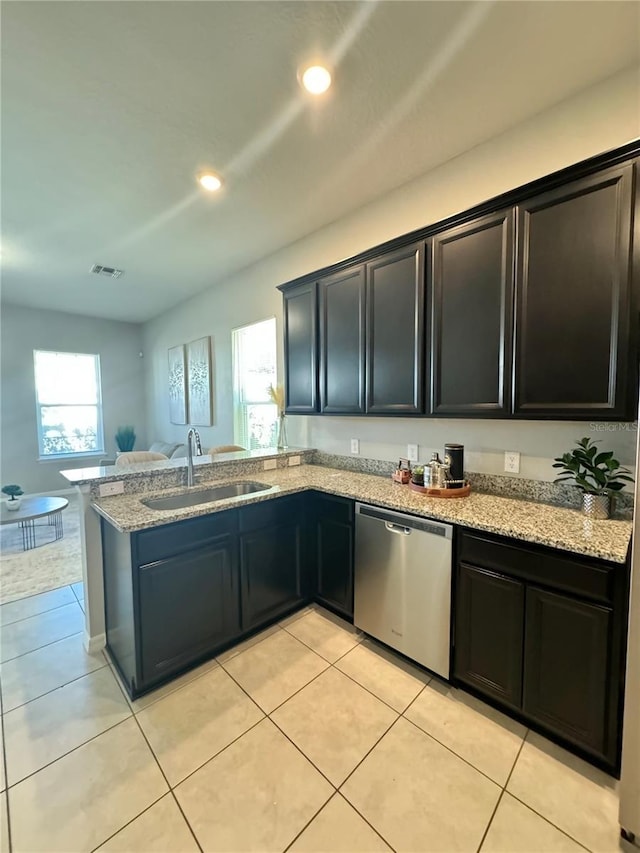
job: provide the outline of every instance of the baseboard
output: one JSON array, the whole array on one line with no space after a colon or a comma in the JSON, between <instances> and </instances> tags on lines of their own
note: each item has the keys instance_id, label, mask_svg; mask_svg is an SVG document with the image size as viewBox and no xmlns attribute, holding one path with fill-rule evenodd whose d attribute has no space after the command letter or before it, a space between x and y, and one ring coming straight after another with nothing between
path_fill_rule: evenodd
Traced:
<instances>
[{"instance_id":1,"label":"baseboard","mask_svg":"<svg viewBox=\"0 0 640 853\"><path fill-rule=\"evenodd\" d=\"M85 651L89 654L95 654L104 648L106 644L106 635L103 633L90 637L85 631L84 640L84 645Z\"/></svg>"}]
</instances>

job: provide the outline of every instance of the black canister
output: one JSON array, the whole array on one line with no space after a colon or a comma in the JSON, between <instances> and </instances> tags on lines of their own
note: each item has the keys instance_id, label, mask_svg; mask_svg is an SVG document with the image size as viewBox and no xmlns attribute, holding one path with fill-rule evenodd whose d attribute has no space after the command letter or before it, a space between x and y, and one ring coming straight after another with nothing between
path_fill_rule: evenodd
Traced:
<instances>
[{"instance_id":1,"label":"black canister","mask_svg":"<svg viewBox=\"0 0 640 853\"><path fill-rule=\"evenodd\" d=\"M447 443L444 447L444 457L445 463L449 464L449 475L451 480L456 482L451 485L456 486L462 485L464 480L464 445L455 443Z\"/></svg>"}]
</instances>

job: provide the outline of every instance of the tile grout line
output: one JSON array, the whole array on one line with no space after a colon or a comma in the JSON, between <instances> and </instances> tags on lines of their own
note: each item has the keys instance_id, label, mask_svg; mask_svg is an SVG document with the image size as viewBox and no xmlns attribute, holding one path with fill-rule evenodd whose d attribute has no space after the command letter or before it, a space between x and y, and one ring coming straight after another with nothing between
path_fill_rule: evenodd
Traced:
<instances>
[{"instance_id":1,"label":"tile grout line","mask_svg":"<svg viewBox=\"0 0 640 853\"><path fill-rule=\"evenodd\" d=\"M86 740L63 753L10 785L7 784L7 791L16 787L36 775L43 770L49 767L100 737L102 735L118 727L134 716L131 712L127 717L108 727L102 731L93 735Z\"/></svg>"},{"instance_id":2,"label":"tile grout line","mask_svg":"<svg viewBox=\"0 0 640 853\"><path fill-rule=\"evenodd\" d=\"M586 847L586 845L579 841L573 836L565 830L555 824L547 817L539 812L528 803L520 798L520 797L505 789L505 793L510 796L556 830L582 848L590 853L592 853L591 848Z\"/></svg>"},{"instance_id":3,"label":"tile grout line","mask_svg":"<svg viewBox=\"0 0 640 853\"><path fill-rule=\"evenodd\" d=\"M4 735L4 715L2 712L3 706L2 683L0 679L0 732L2 735L2 754L0 757L3 766L5 789L3 793L6 804L7 826L7 834L9 845L9 853L13 850L13 846L11 824L11 820L9 800L8 771L6 757L6 739Z\"/></svg>"},{"instance_id":4,"label":"tile grout line","mask_svg":"<svg viewBox=\"0 0 640 853\"><path fill-rule=\"evenodd\" d=\"M143 738L155 761L169 790L167 791L172 797L184 819L186 824L194 839L198 848L202 852L202 847L176 796L173 787L165 773L159 760L138 719L134 713L133 717Z\"/></svg>"},{"instance_id":5,"label":"tile grout line","mask_svg":"<svg viewBox=\"0 0 640 853\"><path fill-rule=\"evenodd\" d=\"M143 739L152 755L165 782L168 788L168 792L172 797L196 843L199 850L203 853L202 848L196 836L194 831L177 799L173 787L169 781L152 746L143 729L141 723L131 708L133 718ZM118 679L116 679L118 686L126 701L128 702L128 698ZM138 818L142 812L132 819L129 823ZM120 832L125 827L123 826L116 832ZM106 839L101 843L103 844L110 839ZM162 797L155 801L158 802Z\"/></svg>"},{"instance_id":6,"label":"tile grout line","mask_svg":"<svg viewBox=\"0 0 640 853\"><path fill-rule=\"evenodd\" d=\"M105 844L116 836L120 832L156 805L163 799L171 794L171 791L167 791L161 795L161 796L146 807L138 814L113 833L103 840L95 847L91 848L90 853L95 853Z\"/></svg>"},{"instance_id":7,"label":"tile grout line","mask_svg":"<svg viewBox=\"0 0 640 853\"><path fill-rule=\"evenodd\" d=\"M478 768L467 759L457 753L449 746L439 740L432 734L424 730L417 724L408 718L404 714L399 715L408 723L420 732L428 737L440 746L447 750L447 751L499 788L503 787L486 773Z\"/></svg>"},{"instance_id":8,"label":"tile grout line","mask_svg":"<svg viewBox=\"0 0 640 853\"><path fill-rule=\"evenodd\" d=\"M585 846L571 835L535 809L511 791L507 791L507 787L515 769L518 760L531 731L531 729L527 728L519 751L504 786L504 792L515 799L547 823L554 827L554 828L586 850L590 850Z\"/></svg>"},{"instance_id":9,"label":"tile grout line","mask_svg":"<svg viewBox=\"0 0 640 853\"><path fill-rule=\"evenodd\" d=\"M475 853L480 853L499 806L505 792L505 788L501 788L499 795L490 817L485 828Z\"/></svg>"},{"instance_id":10,"label":"tile grout line","mask_svg":"<svg viewBox=\"0 0 640 853\"><path fill-rule=\"evenodd\" d=\"M75 677L32 698L2 712L3 717L12 713L17 710L24 707L69 685L100 670L105 668L109 664L105 663L92 670Z\"/></svg>"},{"instance_id":11,"label":"tile grout line","mask_svg":"<svg viewBox=\"0 0 640 853\"><path fill-rule=\"evenodd\" d=\"M10 658L0 661L0 666L9 662L25 656L60 641L76 635L83 632L74 631L70 634L66 634L53 640L46 642L41 645L27 651L19 653ZM79 608L83 616L85 615L80 608ZM79 607L76 601L75 605ZM33 619L37 617L29 617ZM18 623L10 623L14 625Z\"/></svg>"},{"instance_id":12,"label":"tile grout line","mask_svg":"<svg viewBox=\"0 0 640 853\"><path fill-rule=\"evenodd\" d=\"M2 618L2 613L1 608L15 602L10 602L6 605L0 605L0 625L3 627L7 627L18 624L29 619L40 617L53 612L71 604L78 604L80 607L77 597L72 593L73 599L46 609L42 611L18 618L11 621L4 621ZM17 599L17 601L21 601L24 599Z\"/></svg>"}]
</instances>

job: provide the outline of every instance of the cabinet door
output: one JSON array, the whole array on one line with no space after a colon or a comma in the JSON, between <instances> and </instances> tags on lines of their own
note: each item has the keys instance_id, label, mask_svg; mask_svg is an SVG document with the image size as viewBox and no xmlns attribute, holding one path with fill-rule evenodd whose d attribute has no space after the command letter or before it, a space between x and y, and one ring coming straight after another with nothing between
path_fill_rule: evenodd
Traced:
<instances>
[{"instance_id":1,"label":"cabinet door","mask_svg":"<svg viewBox=\"0 0 640 853\"><path fill-rule=\"evenodd\" d=\"M459 564L457 578L454 653L454 674L457 679L516 709L521 707L524 605L524 584L501 575L464 564Z\"/></svg>"},{"instance_id":2,"label":"cabinet door","mask_svg":"<svg viewBox=\"0 0 640 853\"><path fill-rule=\"evenodd\" d=\"M630 256L632 165L627 165L598 173L522 203L518 208L518 262L516 290L515 412L524 415L546 415L550 417L632 417L628 389L630 298L629 278Z\"/></svg>"},{"instance_id":3,"label":"cabinet door","mask_svg":"<svg viewBox=\"0 0 640 853\"><path fill-rule=\"evenodd\" d=\"M143 686L165 678L211 652L240 633L239 597L235 567L235 550L234 537L226 536L204 548L142 566L138 570L141 665Z\"/></svg>"},{"instance_id":4,"label":"cabinet door","mask_svg":"<svg viewBox=\"0 0 640 853\"><path fill-rule=\"evenodd\" d=\"M317 591L316 598L349 618L353 618L353 590L354 568L353 556L354 540L354 509L352 501L337 497L318 495L316 502Z\"/></svg>"},{"instance_id":5,"label":"cabinet door","mask_svg":"<svg viewBox=\"0 0 640 853\"><path fill-rule=\"evenodd\" d=\"M285 403L287 413L315 413L318 407L317 346L317 306L316 302L317 286L314 282L298 286L284 292L283 297L285 377Z\"/></svg>"},{"instance_id":6,"label":"cabinet door","mask_svg":"<svg viewBox=\"0 0 640 853\"><path fill-rule=\"evenodd\" d=\"M611 613L608 609L529 586L527 590L526 615L523 706L527 714L556 733L601 754L605 752L607 683L607 667Z\"/></svg>"},{"instance_id":7,"label":"cabinet door","mask_svg":"<svg viewBox=\"0 0 640 853\"><path fill-rule=\"evenodd\" d=\"M431 413L446 415L489 415L503 417L510 413L514 236L512 209L478 219L434 236L432 246L432 276L431 311L433 334L432 346Z\"/></svg>"},{"instance_id":8,"label":"cabinet door","mask_svg":"<svg viewBox=\"0 0 640 853\"><path fill-rule=\"evenodd\" d=\"M319 285L320 329L320 409L326 413L365 413L365 285L364 266L359 266L320 280Z\"/></svg>"},{"instance_id":9,"label":"cabinet door","mask_svg":"<svg viewBox=\"0 0 640 853\"><path fill-rule=\"evenodd\" d=\"M425 244L421 243L386 255L368 264L366 268L366 292L367 314L366 337L366 408L368 413L397 414L415 414L424 412L424 299L425 277Z\"/></svg>"},{"instance_id":10,"label":"cabinet door","mask_svg":"<svg viewBox=\"0 0 640 853\"><path fill-rule=\"evenodd\" d=\"M243 631L251 630L276 618L299 603L303 597L301 570L302 534L300 521L294 520L240 534L242 621Z\"/></svg>"}]
</instances>

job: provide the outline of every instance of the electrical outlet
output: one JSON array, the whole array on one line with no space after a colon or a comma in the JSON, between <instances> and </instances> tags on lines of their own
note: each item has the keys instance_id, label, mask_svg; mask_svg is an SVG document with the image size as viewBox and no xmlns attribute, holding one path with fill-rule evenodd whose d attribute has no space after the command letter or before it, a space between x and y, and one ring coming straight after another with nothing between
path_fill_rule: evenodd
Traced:
<instances>
[{"instance_id":1,"label":"electrical outlet","mask_svg":"<svg viewBox=\"0 0 640 853\"><path fill-rule=\"evenodd\" d=\"M359 454L360 450L359 449L359 439L353 437L350 441L350 450L352 454Z\"/></svg>"},{"instance_id":2,"label":"electrical outlet","mask_svg":"<svg viewBox=\"0 0 640 853\"><path fill-rule=\"evenodd\" d=\"M263 470L273 470L277 468L277 460L275 459L269 459L264 461L263 466Z\"/></svg>"},{"instance_id":3,"label":"electrical outlet","mask_svg":"<svg viewBox=\"0 0 640 853\"><path fill-rule=\"evenodd\" d=\"M124 493L124 482L122 481L105 482L99 486L99 493L100 497L112 496Z\"/></svg>"},{"instance_id":4,"label":"electrical outlet","mask_svg":"<svg viewBox=\"0 0 640 853\"><path fill-rule=\"evenodd\" d=\"M295 466L299 466L301 463L301 457L299 456L291 456L288 460L288 464L290 467Z\"/></svg>"},{"instance_id":5,"label":"electrical outlet","mask_svg":"<svg viewBox=\"0 0 640 853\"><path fill-rule=\"evenodd\" d=\"M418 444L407 444L407 457L410 462L418 462Z\"/></svg>"},{"instance_id":6,"label":"electrical outlet","mask_svg":"<svg viewBox=\"0 0 640 853\"><path fill-rule=\"evenodd\" d=\"M511 473L520 473L520 453L516 451L506 451L504 455L504 471Z\"/></svg>"}]
</instances>

